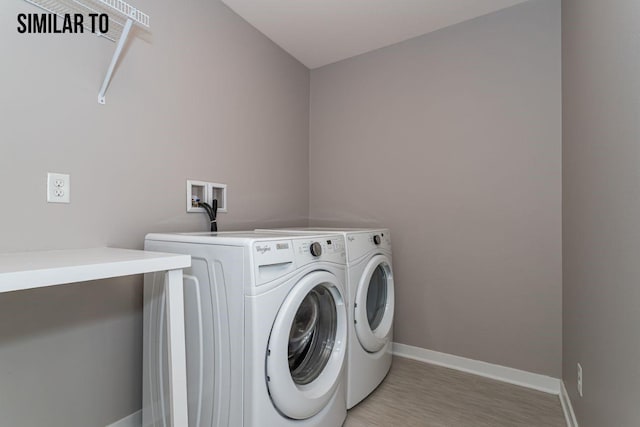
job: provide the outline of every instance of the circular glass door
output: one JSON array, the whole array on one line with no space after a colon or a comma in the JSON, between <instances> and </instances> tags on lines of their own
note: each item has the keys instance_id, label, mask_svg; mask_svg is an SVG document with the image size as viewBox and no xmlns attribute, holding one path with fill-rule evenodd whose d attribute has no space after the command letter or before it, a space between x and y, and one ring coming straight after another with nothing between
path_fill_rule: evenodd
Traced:
<instances>
[{"instance_id":1,"label":"circular glass door","mask_svg":"<svg viewBox=\"0 0 640 427\"><path fill-rule=\"evenodd\" d=\"M373 272L369 282L366 301L366 310L368 323L371 330L376 330L382 322L385 313L387 301L387 281L389 276L387 272L389 270L381 265L378 265Z\"/></svg>"},{"instance_id":2,"label":"circular glass door","mask_svg":"<svg viewBox=\"0 0 640 427\"><path fill-rule=\"evenodd\" d=\"M331 355L335 342L337 323L337 315L336 306L330 291L324 285L318 285L306 295L294 316L293 323L289 333L288 358L290 372L294 382L299 385L306 385L316 379L324 369Z\"/></svg>"},{"instance_id":3,"label":"circular glass door","mask_svg":"<svg viewBox=\"0 0 640 427\"><path fill-rule=\"evenodd\" d=\"M317 414L327 404L340 381L346 347L346 310L343 296L337 276L325 271L316 271L305 276L294 286L282 305L272 328L267 351L266 362L267 385L273 402L280 412L293 419L305 419Z\"/></svg>"},{"instance_id":4,"label":"circular glass door","mask_svg":"<svg viewBox=\"0 0 640 427\"><path fill-rule=\"evenodd\" d=\"M379 351L389 341L392 330L394 307L394 285L391 264L388 258L383 255L376 255L369 261L364 270L357 289L354 307L354 316L356 333L363 348L369 352Z\"/></svg>"}]
</instances>

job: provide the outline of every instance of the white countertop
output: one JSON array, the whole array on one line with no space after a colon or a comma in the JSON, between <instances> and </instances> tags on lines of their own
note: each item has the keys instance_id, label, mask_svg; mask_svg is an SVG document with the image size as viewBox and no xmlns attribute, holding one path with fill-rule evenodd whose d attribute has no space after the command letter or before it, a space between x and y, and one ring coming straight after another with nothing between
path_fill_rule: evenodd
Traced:
<instances>
[{"instance_id":1,"label":"white countertop","mask_svg":"<svg viewBox=\"0 0 640 427\"><path fill-rule=\"evenodd\" d=\"M189 255L162 253L137 250L110 248L93 248L85 249L42 251L0 254L0 292L7 292L63 284L168 270L180 269L191 266L191 259Z\"/></svg>"}]
</instances>

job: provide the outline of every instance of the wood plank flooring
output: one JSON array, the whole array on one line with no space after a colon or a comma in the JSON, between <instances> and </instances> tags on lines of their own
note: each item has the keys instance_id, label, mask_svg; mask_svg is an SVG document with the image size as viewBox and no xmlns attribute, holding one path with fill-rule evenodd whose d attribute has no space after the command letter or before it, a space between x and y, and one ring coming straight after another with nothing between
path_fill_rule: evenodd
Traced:
<instances>
[{"instance_id":1,"label":"wood plank flooring","mask_svg":"<svg viewBox=\"0 0 640 427\"><path fill-rule=\"evenodd\" d=\"M558 396L544 393L478 376L454 370L399 357L394 357L392 368L384 382L365 400L349 411L343 427L397 426L402 427L567 427Z\"/></svg>"}]
</instances>

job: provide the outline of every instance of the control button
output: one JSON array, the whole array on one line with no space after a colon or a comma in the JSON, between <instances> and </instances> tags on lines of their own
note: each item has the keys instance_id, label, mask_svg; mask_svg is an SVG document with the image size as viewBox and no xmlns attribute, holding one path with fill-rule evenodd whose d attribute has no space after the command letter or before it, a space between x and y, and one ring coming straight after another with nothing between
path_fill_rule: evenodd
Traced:
<instances>
[{"instance_id":1,"label":"control button","mask_svg":"<svg viewBox=\"0 0 640 427\"><path fill-rule=\"evenodd\" d=\"M320 256L322 253L322 247L320 243L316 242L315 242L310 245L310 251L313 256L316 257Z\"/></svg>"},{"instance_id":2,"label":"control button","mask_svg":"<svg viewBox=\"0 0 640 427\"><path fill-rule=\"evenodd\" d=\"M373 238L374 243L377 245L379 245L381 243L381 239L379 235L374 235Z\"/></svg>"}]
</instances>

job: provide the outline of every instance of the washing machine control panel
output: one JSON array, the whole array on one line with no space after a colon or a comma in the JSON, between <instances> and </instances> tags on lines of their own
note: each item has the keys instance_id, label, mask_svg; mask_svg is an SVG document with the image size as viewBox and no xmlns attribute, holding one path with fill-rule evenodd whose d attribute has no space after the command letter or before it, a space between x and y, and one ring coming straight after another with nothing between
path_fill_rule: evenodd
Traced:
<instances>
[{"instance_id":1,"label":"washing machine control panel","mask_svg":"<svg viewBox=\"0 0 640 427\"><path fill-rule=\"evenodd\" d=\"M317 257L321 256L322 252L322 245L318 242L313 242L310 246L310 253L315 257Z\"/></svg>"},{"instance_id":2,"label":"washing machine control panel","mask_svg":"<svg viewBox=\"0 0 640 427\"><path fill-rule=\"evenodd\" d=\"M283 239L263 241L256 241L253 245L254 272L257 286L260 286L289 273L300 267L313 262L322 261L346 264L345 245L343 236L339 235L316 237L298 237L290 239Z\"/></svg>"},{"instance_id":3,"label":"washing machine control panel","mask_svg":"<svg viewBox=\"0 0 640 427\"><path fill-rule=\"evenodd\" d=\"M254 258L257 265L271 265L289 263L293 263L294 259L294 248L292 242L289 240L280 240L276 241L259 241L254 243Z\"/></svg>"},{"instance_id":4,"label":"washing machine control panel","mask_svg":"<svg viewBox=\"0 0 640 427\"><path fill-rule=\"evenodd\" d=\"M256 283L259 286L267 283L289 273L296 269L294 249L292 240L284 240L266 241L258 241L253 244L253 255Z\"/></svg>"},{"instance_id":5,"label":"washing machine control panel","mask_svg":"<svg viewBox=\"0 0 640 427\"><path fill-rule=\"evenodd\" d=\"M318 261L325 261L343 264L346 262L344 238L340 235L329 235L320 237L296 238L293 242L294 250L298 266L304 265L311 262Z\"/></svg>"}]
</instances>

